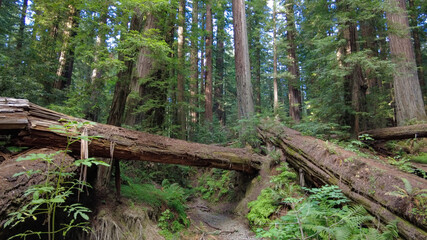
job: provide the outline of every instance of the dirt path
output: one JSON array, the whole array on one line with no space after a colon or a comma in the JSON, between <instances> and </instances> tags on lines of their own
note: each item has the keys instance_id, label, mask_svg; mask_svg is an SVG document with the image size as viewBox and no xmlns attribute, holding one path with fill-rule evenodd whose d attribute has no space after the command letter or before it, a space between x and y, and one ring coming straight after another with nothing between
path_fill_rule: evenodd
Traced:
<instances>
[{"instance_id":1,"label":"dirt path","mask_svg":"<svg viewBox=\"0 0 427 240\"><path fill-rule=\"evenodd\" d=\"M201 199L197 199L189 204L189 208L188 215L191 220L192 224L196 229L198 231L202 233L202 239L232 240L256 240L254 233L250 231L248 226L246 225L246 221L231 213L232 205L230 204L222 204L211 206L212 204Z\"/></svg>"}]
</instances>

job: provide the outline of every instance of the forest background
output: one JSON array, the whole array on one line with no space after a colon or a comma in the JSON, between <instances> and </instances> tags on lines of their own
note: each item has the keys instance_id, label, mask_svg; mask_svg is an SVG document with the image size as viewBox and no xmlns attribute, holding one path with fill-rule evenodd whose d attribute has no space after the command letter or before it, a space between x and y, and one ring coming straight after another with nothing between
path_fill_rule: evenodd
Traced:
<instances>
[{"instance_id":1,"label":"forest background","mask_svg":"<svg viewBox=\"0 0 427 240\"><path fill-rule=\"evenodd\" d=\"M426 74L426 2L415 0L369 1L363 0L275 1L255 0L245 1L245 6L232 1L184 1L168 0L146 1L95 1L75 0L69 1L25 0L19 1L1 0L0 5L0 91L2 96L26 98L33 102L67 114L92 120L193 141L212 142L227 142L237 134L238 120L259 114L278 114L282 120L310 134L320 136L337 134L357 136L358 132L369 129L405 124L425 120ZM243 19L233 21L233 12L243 11ZM247 49L248 54L240 55L239 44L243 45L242 54ZM237 37L247 35L247 43Z\"/></svg>"}]
</instances>

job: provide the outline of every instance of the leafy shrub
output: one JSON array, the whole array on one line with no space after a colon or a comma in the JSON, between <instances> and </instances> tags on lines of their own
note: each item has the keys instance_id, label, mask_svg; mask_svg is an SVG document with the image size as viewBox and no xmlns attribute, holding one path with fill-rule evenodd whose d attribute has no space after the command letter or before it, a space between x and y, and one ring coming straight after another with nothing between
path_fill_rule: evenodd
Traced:
<instances>
[{"instance_id":1,"label":"leafy shrub","mask_svg":"<svg viewBox=\"0 0 427 240\"><path fill-rule=\"evenodd\" d=\"M381 233L376 229L363 227L366 224L370 223L373 219L362 206L344 205L341 209L339 206L349 201L336 186L325 186L317 189L306 189L313 194L306 200L301 202L302 199L288 198L285 201L293 208L288 213L270 224L270 228L266 230L262 229L257 230L257 237L276 239L370 239L392 239L398 236L395 224L388 225L387 230Z\"/></svg>"},{"instance_id":2,"label":"leafy shrub","mask_svg":"<svg viewBox=\"0 0 427 240\"><path fill-rule=\"evenodd\" d=\"M258 226L262 227L266 225L271 222L270 216L280 209L279 203L281 202L286 198L292 196L298 196L300 189L298 185L294 184L294 180L296 180L297 175L289 169L287 163L283 163L278 169L279 173L277 175L271 176L270 182L274 185L270 188L267 188L261 191L261 193L256 200L248 203L248 207L250 210L247 216L249 221L252 226Z\"/></svg>"},{"instance_id":3,"label":"leafy shrub","mask_svg":"<svg viewBox=\"0 0 427 240\"><path fill-rule=\"evenodd\" d=\"M247 217L251 225L260 226L264 226L271 222L270 217L273 213L277 211L278 207L277 202L274 199L275 192L270 188L267 188L262 190L260 195L257 198L257 200L248 203L248 207L250 210Z\"/></svg>"},{"instance_id":4,"label":"leafy shrub","mask_svg":"<svg viewBox=\"0 0 427 240\"><path fill-rule=\"evenodd\" d=\"M233 194L234 182L234 172L225 170L217 169L212 169L210 172L203 174L198 183L198 188L197 186L196 191L200 192L202 198L213 202L216 202L228 195L230 198Z\"/></svg>"}]
</instances>

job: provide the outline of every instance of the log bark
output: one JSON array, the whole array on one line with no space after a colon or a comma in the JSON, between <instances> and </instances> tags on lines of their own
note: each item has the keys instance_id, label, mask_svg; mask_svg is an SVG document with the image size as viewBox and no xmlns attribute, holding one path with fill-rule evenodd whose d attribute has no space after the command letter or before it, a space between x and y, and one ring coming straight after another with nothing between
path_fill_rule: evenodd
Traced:
<instances>
[{"instance_id":1,"label":"log bark","mask_svg":"<svg viewBox=\"0 0 427 240\"><path fill-rule=\"evenodd\" d=\"M396 219L399 234L406 239L427 239L427 226L422 220L411 213L412 207L414 203L409 201L409 198L399 198L385 194L397 190L395 186L398 186L404 189L402 178L406 178L411 184L413 189L425 189L427 185L427 180L408 173L401 172L394 167L378 160L363 158L352 152L346 151L341 148L330 143L319 140L309 136L303 136L297 131L284 127L278 127L276 123L271 123L269 128L265 127L260 127L259 133L265 142L272 144L281 149L285 155L290 166L298 170L303 169L306 182L309 182L316 186L327 184L335 185L339 186L343 193L353 201L365 207L373 216L377 216L382 222L390 223Z\"/></svg>"},{"instance_id":2,"label":"log bark","mask_svg":"<svg viewBox=\"0 0 427 240\"><path fill-rule=\"evenodd\" d=\"M360 132L359 135L363 134L367 134L375 140L396 140L409 139L414 138L427 137L427 124L419 124L417 125L403 126L399 127L395 127L376 129Z\"/></svg>"},{"instance_id":3,"label":"log bark","mask_svg":"<svg viewBox=\"0 0 427 240\"><path fill-rule=\"evenodd\" d=\"M126 129L119 127L97 123L88 127L88 136L98 136L98 138L92 141L89 146L89 154L93 157L101 157L110 158L110 147L112 142L114 146L114 150L113 155L114 159L149 161L153 162L203 167L209 167L241 171L249 173L254 173L259 170L264 158L252 153L248 150L193 143ZM5 98L0 98L0 135L8 134L12 131L16 132L11 137L13 142L19 146L53 147L64 148L66 143L66 136L52 131L48 127L54 124L59 124L58 120L62 118L75 121L86 121L61 114L28 102L28 100ZM71 150L78 154L80 150L80 144L71 145Z\"/></svg>"},{"instance_id":4,"label":"log bark","mask_svg":"<svg viewBox=\"0 0 427 240\"><path fill-rule=\"evenodd\" d=\"M23 206L30 200L29 197L24 195L29 186L41 183L46 178L39 174L35 174L28 177L26 175L14 176L14 174L25 171L36 170L46 171L47 167L47 163L40 161L23 161L17 162L16 160L20 157L24 157L32 153L55 154L58 149L50 149L45 148L41 149L36 149L27 151L17 155L12 155L4 154L0 151L5 159L0 162L0 227L9 219L8 214L16 211L19 206ZM60 155L55 155L53 160L57 165L61 162L65 165L70 164L74 159L68 155L58 154ZM0 235L0 239L8 239L10 231L1 228ZM76 171L76 167L74 167L68 171L72 172ZM20 229L24 231L28 229ZM17 229L11 231L13 232Z\"/></svg>"}]
</instances>

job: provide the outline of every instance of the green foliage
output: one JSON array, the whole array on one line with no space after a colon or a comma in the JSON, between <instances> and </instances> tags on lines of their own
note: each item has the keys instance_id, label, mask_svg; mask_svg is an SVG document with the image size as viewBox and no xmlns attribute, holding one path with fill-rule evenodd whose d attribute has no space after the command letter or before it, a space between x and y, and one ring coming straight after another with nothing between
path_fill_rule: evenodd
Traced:
<instances>
[{"instance_id":1,"label":"green foliage","mask_svg":"<svg viewBox=\"0 0 427 240\"><path fill-rule=\"evenodd\" d=\"M276 194L273 189L267 188L262 190L260 195L258 196L256 200L248 203L248 207L250 210L247 216L247 218L252 226L265 226L271 222L270 217L272 214L276 212L278 208L277 201L275 198Z\"/></svg>"},{"instance_id":2,"label":"green foliage","mask_svg":"<svg viewBox=\"0 0 427 240\"><path fill-rule=\"evenodd\" d=\"M83 191L82 187L91 187L88 183L73 178L75 174L69 170L79 166L108 165L101 161L91 158L68 162L65 159L66 155L71 144L83 140L89 141L95 137L79 135L78 130L90 124L89 122L67 121L61 125L54 125L50 127L51 130L67 136L67 144L65 150L49 154L37 153L18 158L17 161L38 161L43 163L47 166L44 171L38 170L30 170L18 173L13 176L16 177L23 175L30 177L33 175L42 175L45 180L39 184L31 185L24 193L24 197L31 197L30 202L26 204L16 211L9 214L9 219L5 222L4 227L14 227L21 223L27 222L28 218L35 221L42 216L47 219L47 231L34 231L30 229L24 232L11 237L11 238L26 237L34 235L41 236L48 236L49 239L55 239L55 235L61 232L64 237L72 228L79 228L87 232L89 231L88 222L89 218L88 213L91 212L88 208L79 203L68 203L67 199L77 191ZM61 228L56 229L57 225L56 218L60 211L66 213L71 222L67 223L61 223Z\"/></svg>"},{"instance_id":3,"label":"green foliage","mask_svg":"<svg viewBox=\"0 0 427 240\"><path fill-rule=\"evenodd\" d=\"M258 114L246 119L239 119L237 123L232 129L237 133L238 133L240 147L243 147L247 145L251 146L252 148L256 150L259 146L261 142L256 133L256 129L258 125L259 125L262 118L262 116Z\"/></svg>"},{"instance_id":4,"label":"green foliage","mask_svg":"<svg viewBox=\"0 0 427 240\"><path fill-rule=\"evenodd\" d=\"M347 129L348 131L348 127L342 126L338 124L331 122L324 123L310 120L304 120L300 123L295 125L294 128L299 131L300 131L305 135L314 136L318 138L325 139L326 139L333 135L339 138L344 138L348 136Z\"/></svg>"},{"instance_id":5,"label":"green foliage","mask_svg":"<svg viewBox=\"0 0 427 240\"><path fill-rule=\"evenodd\" d=\"M163 236L167 239L176 239L177 235L176 234L188 226L189 222L188 220L187 225L184 225L177 220L175 214L173 213L168 209L166 209L161 215L158 221L158 225L161 230L160 233Z\"/></svg>"},{"instance_id":6,"label":"green foliage","mask_svg":"<svg viewBox=\"0 0 427 240\"><path fill-rule=\"evenodd\" d=\"M250 223L253 227L262 227L266 225L271 222L270 216L276 212L280 209L279 203L285 199L294 196L298 196L299 191L301 190L298 185L294 184L294 182L296 179L296 174L289 169L286 163L282 163L280 167L276 170L280 171L277 175L271 176L272 187L267 188L262 190L260 195L258 196L256 200L248 203L249 212L247 216Z\"/></svg>"},{"instance_id":7,"label":"green foliage","mask_svg":"<svg viewBox=\"0 0 427 240\"><path fill-rule=\"evenodd\" d=\"M419 155L413 156L408 156L410 159L410 161L424 164L427 164L427 153L420 153Z\"/></svg>"},{"instance_id":8,"label":"green foliage","mask_svg":"<svg viewBox=\"0 0 427 240\"><path fill-rule=\"evenodd\" d=\"M427 189L413 188L412 184L405 178L401 179L404 184L403 188L399 186L395 185L394 187L396 191L386 193L386 195L394 196L399 198L406 199L410 200L410 209L406 209L413 214L415 218L425 224L427 223Z\"/></svg>"},{"instance_id":9,"label":"green foliage","mask_svg":"<svg viewBox=\"0 0 427 240\"><path fill-rule=\"evenodd\" d=\"M196 191L200 192L202 198L208 200L212 202L217 202L222 199L226 197L233 198L233 190L235 183L234 184L235 176L234 178L235 172L226 170L216 169L212 169L211 171L203 174L199 180L198 185Z\"/></svg>"},{"instance_id":10,"label":"green foliage","mask_svg":"<svg viewBox=\"0 0 427 240\"><path fill-rule=\"evenodd\" d=\"M190 223L185 211L186 211L185 203L188 195L184 188L180 187L177 183L170 184L168 180L164 180L162 184L162 188L160 189L151 184L135 184L131 183L128 185L123 185L121 192L123 196L159 209L164 205L168 208L163 212L159 218L159 227L162 229L161 234L168 239L171 239L174 233L178 232L189 225Z\"/></svg>"},{"instance_id":11,"label":"green foliage","mask_svg":"<svg viewBox=\"0 0 427 240\"><path fill-rule=\"evenodd\" d=\"M377 229L362 227L366 224L369 224L373 219L362 206L347 206L339 207L344 203L349 201L336 186L325 186L321 188L308 190L312 193L307 200L301 202L301 199L293 198L286 198L285 201L293 208L288 213L270 224L270 228L266 230L262 229L257 229L257 236L260 237L274 239L385 239L392 239L397 237L397 227L393 224L388 226L387 231L380 233Z\"/></svg>"},{"instance_id":12,"label":"green foliage","mask_svg":"<svg viewBox=\"0 0 427 240\"><path fill-rule=\"evenodd\" d=\"M330 186L331 185L326 185L319 188L312 188L314 189L302 188L305 190L311 193L313 195L310 195L309 200L314 204L318 204L328 206L332 206L332 207L343 204L349 202L349 201L338 187L334 185Z\"/></svg>"},{"instance_id":13,"label":"green foliage","mask_svg":"<svg viewBox=\"0 0 427 240\"><path fill-rule=\"evenodd\" d=\"M219 122L213 121L215 122L206 122L202 124L198 124L194 126L194 133L191 137L191 141L207 144L213 144L211 143L222 144L228 142L231 138L229 130L223 126L220 125Z\"/></svg>"},{"instance_id":14,"label":"green foliage","mask_svg":"<svg viewBox=\"0 0 427 240\"><path fill-rule=\"evenodd\" d=\"M415 169L411 163L410 164L410 159L409 159L405 157L395 156L397 157L389 157L388 159L388 163L392 165L397 167L399 170L404 171L410 173L414 173Z\"/></svg>"}]
</instances>

